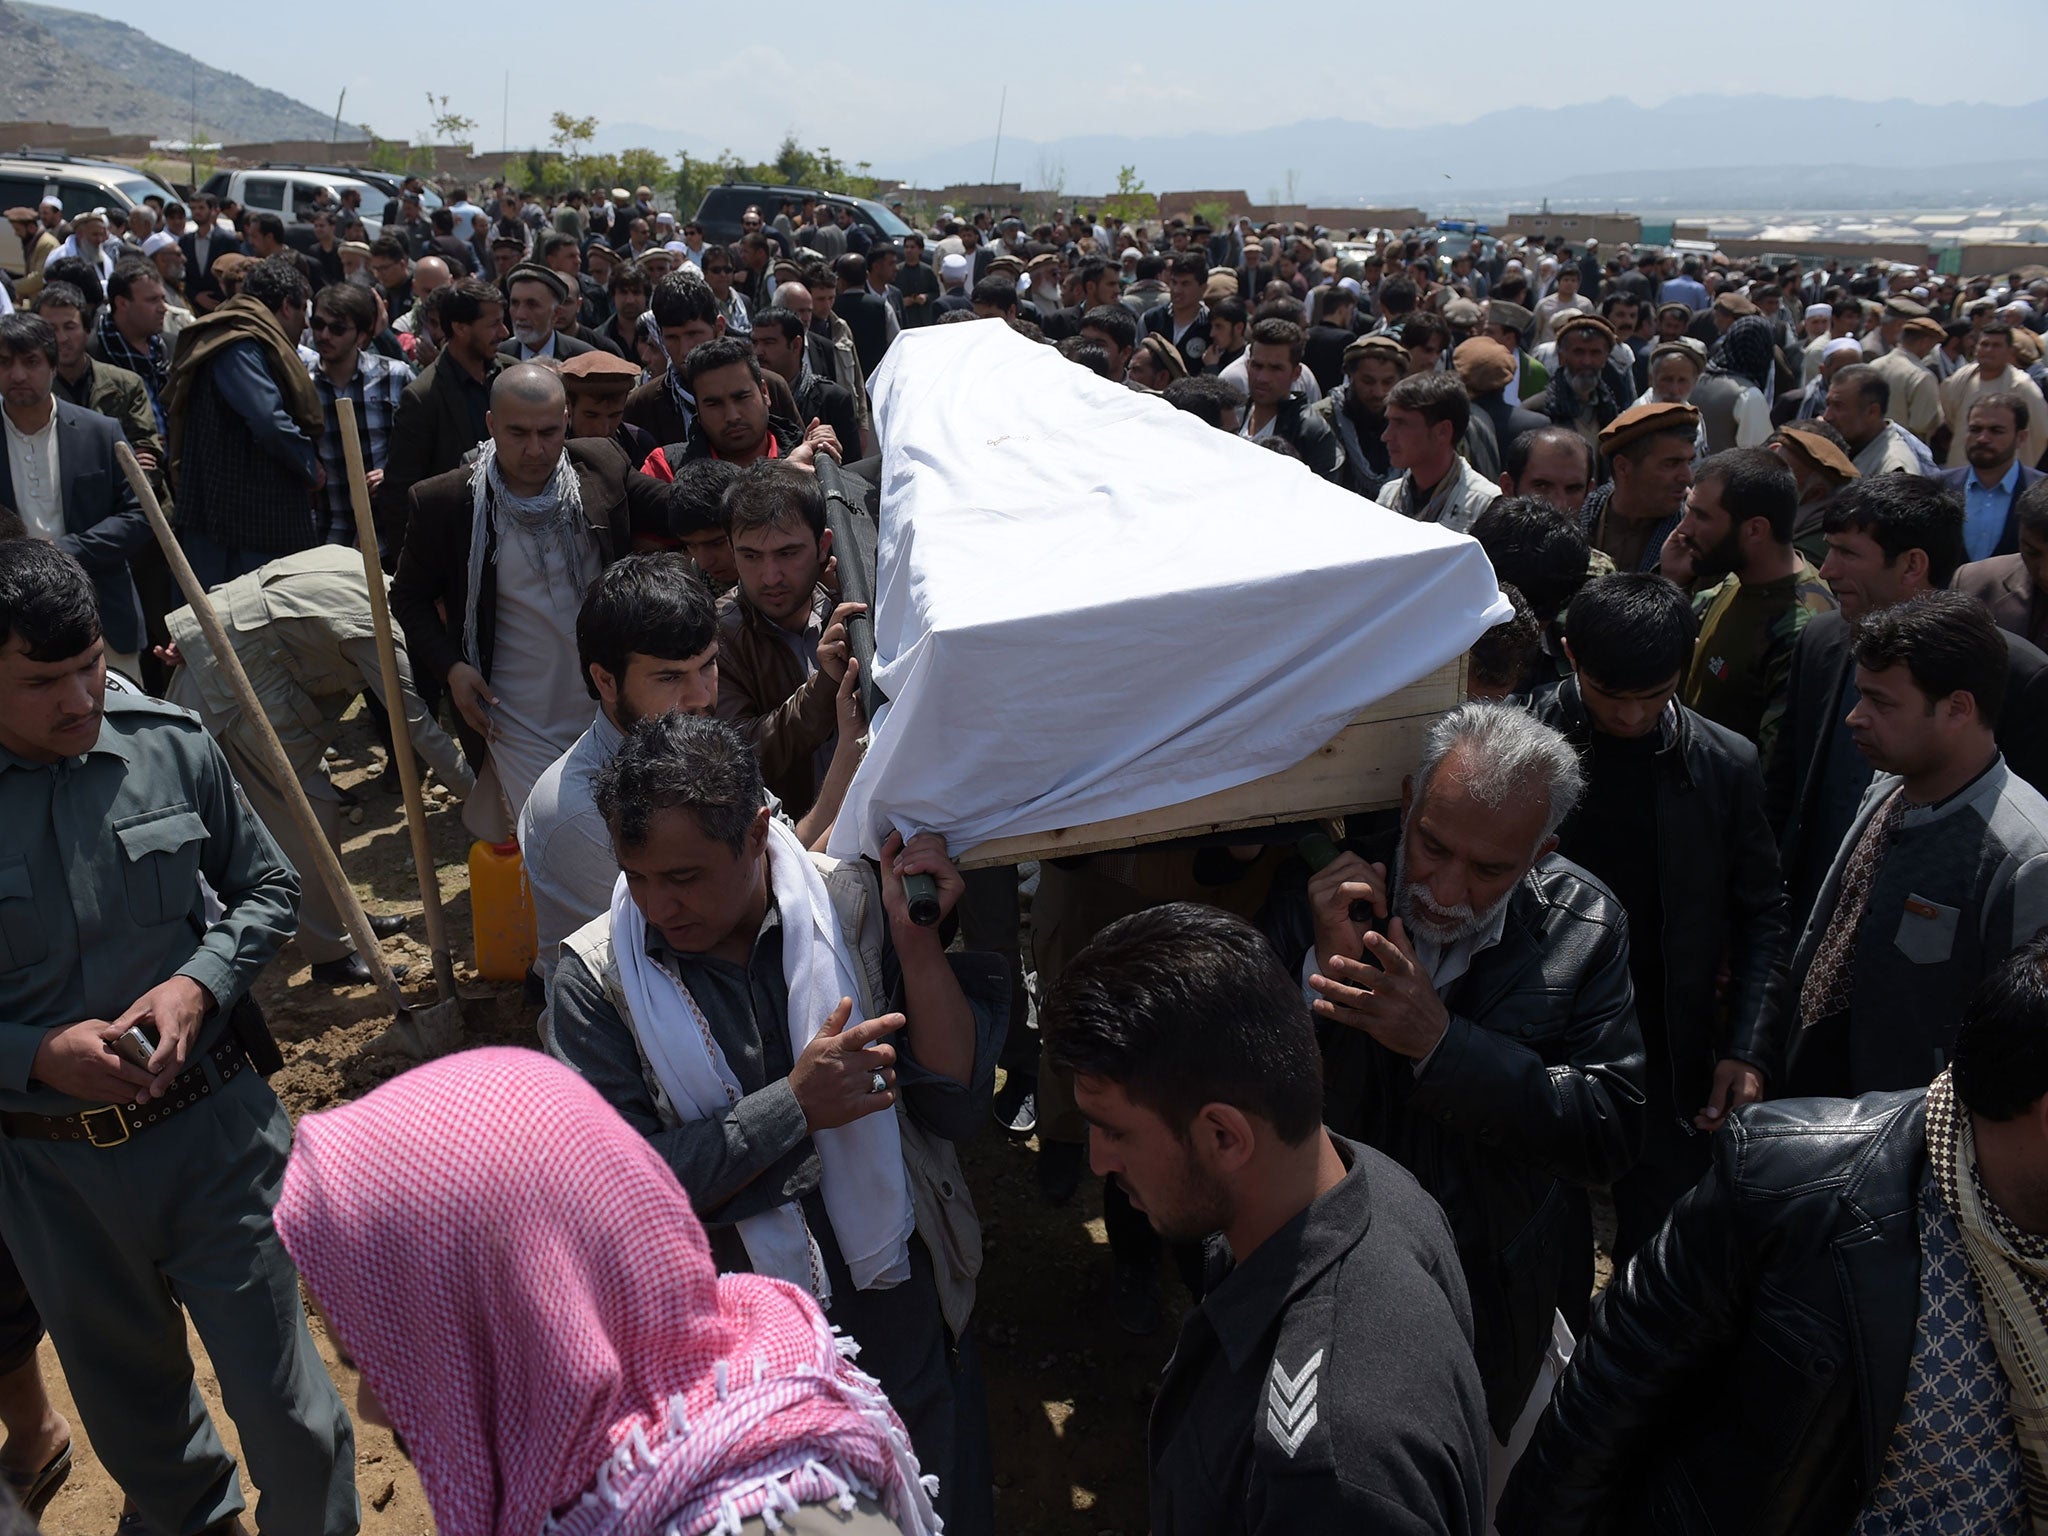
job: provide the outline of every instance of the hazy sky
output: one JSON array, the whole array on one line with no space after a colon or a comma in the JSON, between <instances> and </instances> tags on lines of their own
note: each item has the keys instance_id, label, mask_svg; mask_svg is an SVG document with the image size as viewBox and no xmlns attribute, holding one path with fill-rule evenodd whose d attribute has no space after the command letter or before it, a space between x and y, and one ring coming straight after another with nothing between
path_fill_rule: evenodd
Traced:
<instances>
[{"instance_id":1,"label":"hazy sky","mask_svg":"<svg viewBox=\"0 0 2048 1536\"><path fill-rule=\"evenodd\" d=\"M1946 0L1941 6L1865 0L1849 16L1834 8L1733 0L1678 18L1624 24L1524 0L1465 0L1454 6L1302 13L1275 34L1284 55L1267 83L1247 34L1261 10L1240 0L1128 0L1114 6L1070 0L936 5L914 0L867 11L800 0L773 7L680 5L671 0L421 5L417 0L355 0L327 27L319 7L280 8L270 0L216 0L197 12L145 0L72 1L329 112L345 84L345 119L396 137L417 137L429 121L428 85L477 122L479 148L544 142L552 110L654 126L647 148L768 158L785 129L886 173L890 157L989 136L1007 83L1006 136L1043 140L1074 133L1156 134L1281 125L1313 116L1416 125L1469 120L1499 106L1568 104L1623 94L1649 105L1682 93L1733 92L2015 103L2041 99L2042 0ZM1344 15L1355 18L1355 38L1338 48L1319 37ZM345 33L366 40L353 56L336 42Z\"/></svg>"}]
</instances>

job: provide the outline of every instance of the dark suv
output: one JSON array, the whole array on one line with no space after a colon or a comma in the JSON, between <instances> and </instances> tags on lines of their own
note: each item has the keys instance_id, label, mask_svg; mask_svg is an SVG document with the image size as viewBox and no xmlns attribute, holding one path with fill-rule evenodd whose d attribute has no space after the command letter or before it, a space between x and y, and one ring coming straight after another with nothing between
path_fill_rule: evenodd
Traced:
<instances>
[{"instance_id":1,"label":"dark suv","mask_svg":"<svg viewBox=\"0 0 2048 1536\"><path fill-rule=\"evenodd\" d=\"M730 244L740 239L742 216L748 207L756 207L765 221L772 221L786 199L800 206L805 200L852 208L856 220L878 238L895 243L912 230L884 205L872 200L802 188L748 183L725 183L707 190L694 216L708 242Z\"/></svg>"}]
</instances>

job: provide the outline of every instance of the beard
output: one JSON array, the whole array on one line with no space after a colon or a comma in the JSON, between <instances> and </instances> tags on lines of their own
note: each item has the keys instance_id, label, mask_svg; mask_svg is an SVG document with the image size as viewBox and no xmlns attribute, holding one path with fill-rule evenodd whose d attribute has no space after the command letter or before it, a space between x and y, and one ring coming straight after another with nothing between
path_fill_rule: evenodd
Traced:
<instances>
[{"instance_id":1,"label":"beard","mask_svg":"<svg viewBox=\"0 0 2048 1536\"><path fill-rule=\"evenodd\" d=\"M1696 550L1694 581L1716 582L1740 569L1742 562L1738 532L1732 524L1729 530L1714 546Z\"/></svg>"},{"instance_id":2,"label":"beard","mask_svg":"<svg viewBox=\"0 0 2048 1536\"><path fill-rule=\"evenodd\" d=\"M1158 1235L1169 1242L1199 1242L1229 1225L1232 1212L1228 1191L1196 1162L1191 1148L1181 1175L1171 1190L1153 1190L1149 1199L1137 1197L1143 1213ZM1119 1174L1118 1179L1127 1196L1136 1195L1131 1185Z\"/></svg>"},{"instance_id":3,"label":"beard","mask_svg":"<svg viewBox=\"0 0 2048 1536\"><path fill-rule=\"evenodd\" d=\"M1410 935L1427 938L1441 950L1482 931L1511 896L1513 886L1484 911L1475 911L1468 903L1446 908L1437 904L1424 885L1409 883L1405 877L1405 846L1397 848L1394 867L1394 898L1389 914L1401 919Z\"/></svg>"},{"instance_id":4,"label":"beard","mask_svg":"<svg viewBox=\"0 0 2048 1536\"><path fill-rule=\"evenodd\" d=\"M1597 396L1601 377L1600 371L1596 370L1587 373L1566 372L1565 377L1575 396L1583 401L1590 401Z\"/></svg>"}]
</instances>

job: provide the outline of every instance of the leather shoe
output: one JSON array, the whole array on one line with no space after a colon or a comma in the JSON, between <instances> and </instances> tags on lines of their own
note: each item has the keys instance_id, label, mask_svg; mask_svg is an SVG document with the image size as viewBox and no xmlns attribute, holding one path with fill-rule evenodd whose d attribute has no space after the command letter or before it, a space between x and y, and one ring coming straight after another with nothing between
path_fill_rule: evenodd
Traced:
<instances>
[{"instance_id":1,"label":"leather shoe","mask_svg":"<svg viewBox=\"0 0 2048 1536\"><path fill-rule=\"evenodd\" d=\"M310 979L323 986L342 987L371 984L375 978L359 954L352 953L335 960L315 964L310 967ZM402 963L394 963L389 966L394 978L403 978L411 967Z\"/></svg>"},{"instance_id":2,"label":"leather shoe","mask_svg":"<svg viewBox=\"0 0 2048 1536\"><path fill-rule=\"evenodd\" d=\"M374 935L380 939L392 937L404 931L410 919L406 914L371 914L369 918L369 925Z\"/></svg>"},{"instance_id":3,"label":"leather shoe","mask_svg":"<svg viewBox=\"0 0 2048 1536\"><path fill-rule=\"evenodd\" d=\"M1040 1146L1037 1156L1037 1181L1041 1197L1052 1206L1064 1206L1072 1199L1077 1190L1086 1156L1086 1144L1040 1138Z\"/></svg>"}]
</instances>

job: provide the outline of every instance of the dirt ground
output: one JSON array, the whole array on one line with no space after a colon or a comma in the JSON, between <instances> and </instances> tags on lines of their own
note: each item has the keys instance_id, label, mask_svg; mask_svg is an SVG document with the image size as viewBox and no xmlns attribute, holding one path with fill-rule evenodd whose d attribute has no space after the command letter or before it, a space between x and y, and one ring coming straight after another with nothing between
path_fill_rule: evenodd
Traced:
<instances>
[{"instance_id":1,"label":"dirt ground","mask_svg":"<svg viewBox=\"0 0 2048 1536\"><path fill-rule=\"evenodd\" d=\"M1048 1209L1035 1194L1031 1143L1014 1143L992 1126L967 1151L966 1164L985 1227L987 1256L975 1319L989 1384L1000 1530L1043 1536L1137 1536L1146 1530L1144 1435L1153 1386L1169 1355L1185 1293L1169 1275L1164 1281L1169 1318L1152 1336L1133 1339L1108 1319L1109 1264L1094 1180L1067 1209ZM272 1084L295 1118L368 1091L403 1068L403 1061L363 1054L390 1016L368 987L337 993L309 985L306 963L292 944L258 983L258 994L287 1062ZM349 726L328 766L335 782L361 795L363 820L349 828L342 861L372 912L419 912L417 879L398 796L376 788L384 754L361 724ZM431 806L429 821L471 1044L537 1046L533 1014L517 987L485 983L473 973L466 871L467 839L454 806ZM357 1479L368 1536L428 1536L434 1525L417 1477L387 1432L357 1422ZM108 1536L117 1521L122 1495L94 1455L47 1342L42 1357L53 1396L73 1425L78 1453L71 1479L43 1514L43 1528L60 1536ZM385 943L390 958L413 963L408 990L422 1002L433 994L423 927L416 919L406 934ZM196 1336L192 1348L203 1393L231 1450L238 1441ZM346 1401L353 1403L355 1382L316 1321L315 1336Z\"/></svg>"}]
</instances>

